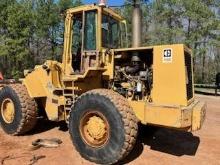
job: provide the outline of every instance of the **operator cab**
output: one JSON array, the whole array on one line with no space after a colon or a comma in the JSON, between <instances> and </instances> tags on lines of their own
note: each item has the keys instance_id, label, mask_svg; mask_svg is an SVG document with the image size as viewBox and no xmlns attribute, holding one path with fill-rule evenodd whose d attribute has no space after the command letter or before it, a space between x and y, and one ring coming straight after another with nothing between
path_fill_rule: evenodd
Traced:
<instances>
[{"instance_id":1,"label":"operator cab","mask_svg":"<svg viewBox=\"0 0 220 165\"><path fill-rule=\"evenodd\" d=\"M83 55L82 57L83 52L88 51L94 52L96 49L96 18L95 20L96 15L96 11L87 11L86 13L82 12L74 14L73 13L72 24L73 24L72 29L72 52L71 50L72 58L72 67L73 69L75 74L80 74L82 71L82 65Z\"/></svg>"},{"instance_id":2,"label":"operator cab","mask_svg":"<svg viewBox=\"0 0 220 165\"><path fill-rule=\"evenodd\" d=\"M69 51L64 52L64 59L63 63L67 62L67 59L72 59L68 63L69 63L69 68L73 69L71 74L77 75L80 74L84 74L88 67L98 67L98 57L100 53L108 49L113 49L127 47L127 43L126 24L123 18L112 10L111 9L98 6L94 5L87 5L80 7L74 8L67 11L66 25L70 25L70 29L67 28L65 31L65 45L67 45L67 51L69 48ZM70 37L66 37L70 34Z\"/></svg>"}]
</instances>

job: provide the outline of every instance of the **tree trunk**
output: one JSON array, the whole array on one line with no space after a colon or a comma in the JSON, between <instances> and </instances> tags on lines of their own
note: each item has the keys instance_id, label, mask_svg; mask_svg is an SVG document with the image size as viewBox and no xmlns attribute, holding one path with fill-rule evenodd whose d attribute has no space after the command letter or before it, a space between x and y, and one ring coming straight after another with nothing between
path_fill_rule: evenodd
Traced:
<instances>
[{"instance_id":1,"label":"tree trunk","mask_svg":"<svg viewBox=\"0 0 220 165\"><path fill-rule=\"evenodd\" d=\"M206 57L205 53L203 53L202 60L202 80L203 82L201 83L205 83L205 63Z\"/></svg>"}]
</instances>

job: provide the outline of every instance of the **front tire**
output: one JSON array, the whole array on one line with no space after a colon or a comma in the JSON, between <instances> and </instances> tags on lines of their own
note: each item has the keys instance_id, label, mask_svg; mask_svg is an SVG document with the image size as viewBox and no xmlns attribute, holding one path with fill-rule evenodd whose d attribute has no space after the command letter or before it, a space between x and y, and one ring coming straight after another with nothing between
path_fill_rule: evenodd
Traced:
<instances>
[{"instance_id":1,"label":"front tire","mask_svg":"<svg viewBox=\"0 0 220 165\"><path fill-rule=\"evenodd\" d=\"M95 89L84 94L78 98L74 105L70 115L69 125L69 129L72 140L76 150L80 153L82 157L90 161L100 164L112 164L117 162L125 158L130 152L133 148L136 141L137 134L138 128L136 116L134 114L126 99L122 96L115 92L109 90L103 89Z\"/></svg>"},{"instance_id":2,"label":"front tire","mask_svg":"<svg viewBox=\"0 0 220 165\"><path fill-rule=\"evenodd\" d=\"M11 84L13 85L3 87L3 88L0 92L0 122L1 126L3 129L7 134L16 135L21 135L29 131L34 128L35 125L37 120L37 106L34 99L30 98L30 97L25 86L21 84Z\"/></svg>"}]
</instances>

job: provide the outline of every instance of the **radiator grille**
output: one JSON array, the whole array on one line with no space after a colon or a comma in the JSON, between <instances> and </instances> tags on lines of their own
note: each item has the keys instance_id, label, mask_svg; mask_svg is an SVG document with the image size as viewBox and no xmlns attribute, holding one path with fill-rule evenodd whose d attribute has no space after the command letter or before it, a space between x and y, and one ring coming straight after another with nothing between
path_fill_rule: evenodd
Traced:
<instances>
[{"instance_id":1,"label":"radiator grille","mask_svg":"<svg viewBox=\"0 0 220 165\"><path fill-rule=\"evenodd\" d=\"M190 100L193 96L193 88L192 73L192 59L190 54L186 52L184 53L185 59L185 63L187 75L186 79L187 78L186 88L187 90L187 100Z\"/></svg>"}]
</instances>

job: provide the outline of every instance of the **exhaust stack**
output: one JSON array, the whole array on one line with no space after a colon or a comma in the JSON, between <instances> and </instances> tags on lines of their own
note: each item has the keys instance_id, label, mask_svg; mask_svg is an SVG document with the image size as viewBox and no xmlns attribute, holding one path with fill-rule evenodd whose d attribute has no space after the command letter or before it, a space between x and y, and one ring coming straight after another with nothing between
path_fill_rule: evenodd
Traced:
<instances>
[{"instance_id":1,"label":"exhaust stack","mask_svg":"<svg viewBox=\"0 0 220 165\"><path fill-rule=\"evenodd\" d=\"M136 0L134 0L134 6L132 16L132 47L140 47L142 43L142 39L141 35L142 31L142 25L141 21L142 17L140 6L141 5L137 3Z\"/></svg>"}]
</instances>

